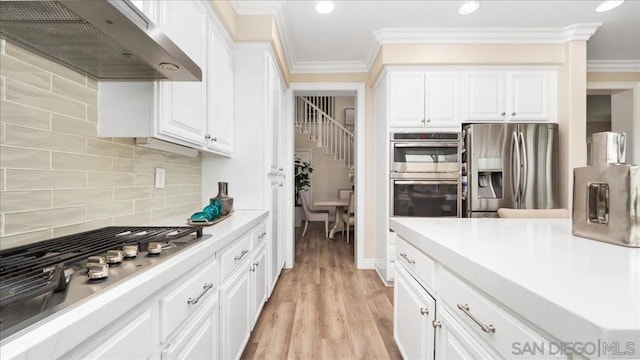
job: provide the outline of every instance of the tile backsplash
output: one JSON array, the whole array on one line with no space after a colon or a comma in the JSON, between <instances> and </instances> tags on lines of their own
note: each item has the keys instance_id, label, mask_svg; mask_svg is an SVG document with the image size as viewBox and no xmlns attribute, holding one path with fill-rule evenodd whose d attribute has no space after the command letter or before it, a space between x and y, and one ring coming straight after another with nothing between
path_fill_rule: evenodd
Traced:
<instances>
[{"instance_id":1,"label":"tile backsplash","mask_svg":"<svg viewBox=\"0 0 640 360\"><path fill-rule=\"evenodd\" d=\"M97 81L23 49L0 38L0 249L110 225L144 225L160 219L201 209L201 157L194 158L135 146L132 138L97 138ZM154 172L157 167L166 169L166 188L154 188Z\"/></svg>"}]
</instances>

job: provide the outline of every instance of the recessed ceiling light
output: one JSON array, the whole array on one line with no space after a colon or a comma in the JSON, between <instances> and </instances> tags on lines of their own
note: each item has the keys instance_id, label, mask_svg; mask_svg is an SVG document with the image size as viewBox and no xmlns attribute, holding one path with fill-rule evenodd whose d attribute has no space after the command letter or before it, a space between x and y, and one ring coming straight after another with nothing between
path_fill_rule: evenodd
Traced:
<instances>
[{"instance_id":1,"label":"recessed ceiling light","mask_svg":"<svg viewBox=\"0 0 640 360\"><path fill-rule=\"evenodd\" d=\"M331 13L334 9L334 5L332 1L318 1L316 4L315 8L318 13L323 14L327 14Z\"/></svg>"},{"instance_id":2,"label":"recessed ceiling light","mask_svg":"<svg viewBox=\"0 0 640 360\"><path fill-rule=\"evenodd\" d=\"M596 8L596 12L605 12L613 9L623 4L625 0L609 0L603 2Z\"/></svg>"},{"instance_id":3,"label":"recessed ceiling light","mask_svg":"<svg viewBox=\"0 0 640 360\"><path fill-rule=\"evenodd\" d=\"M462 15L467 15L472 13L476 11L480 6L480 1L468 1L464 3L458 8L458 13Z\"/></svg>"}]
</instances>

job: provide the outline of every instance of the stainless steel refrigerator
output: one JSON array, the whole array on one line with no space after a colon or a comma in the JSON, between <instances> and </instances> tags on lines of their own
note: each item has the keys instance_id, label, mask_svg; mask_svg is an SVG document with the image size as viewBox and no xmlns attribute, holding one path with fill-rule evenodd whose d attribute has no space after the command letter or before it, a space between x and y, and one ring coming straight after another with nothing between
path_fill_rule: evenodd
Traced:
<instances>
[{"instance_id":1,"label":"stainless steel refrigerator","mask_svg":"<svg viewBox=\"0 0 640 360\"><path fill-rule=\"evenodd\" d=\"M524 124L486 123L488 124L468 124L463 127L464 149L462 156L463 170L463 217L497 217L497 208L539 209L559 207L558 181L558 128L556 124L528 123Z\"/></svg>"}]
</instances>

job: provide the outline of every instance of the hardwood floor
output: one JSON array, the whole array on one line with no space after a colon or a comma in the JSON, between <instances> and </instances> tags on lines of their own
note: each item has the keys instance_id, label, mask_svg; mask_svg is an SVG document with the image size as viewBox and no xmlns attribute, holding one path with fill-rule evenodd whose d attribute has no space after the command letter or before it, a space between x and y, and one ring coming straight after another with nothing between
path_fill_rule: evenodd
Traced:
<instances>
[{"instance_id":1,"label":"hardwood floor","mask_svg":"<svg viewBox=\"0 0 640 360\"><path fill-rule=\"evenodd\" d=\"M316 226L312 223L304 238L300 238L301 229L296 230L296 262L294 268L283 271L271 297L265 306L244 351L241 359L402 359L393 339L393 288L386 288L374 270L356 270L354 262L354 247L337 233L333 240L324 237L324 225Z\"/></svg>"}]
</instances>

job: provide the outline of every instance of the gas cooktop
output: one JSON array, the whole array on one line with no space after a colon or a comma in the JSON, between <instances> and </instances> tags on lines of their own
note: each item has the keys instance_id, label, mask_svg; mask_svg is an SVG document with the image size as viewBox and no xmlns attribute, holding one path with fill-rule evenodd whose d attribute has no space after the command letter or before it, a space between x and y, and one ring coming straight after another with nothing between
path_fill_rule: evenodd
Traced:
<instances>
[{"instance_id":1,"label":"gas cooktop","mask_svg":"<svg viewBox=\"0 0 640 360\"><path fill-rule=\"evenodd\" d=\"M134 274L148 269L162 262L196 242L209 236L203 235L201 227L107 227L44 241L0 251L0 339L4 339L30 325L85 299Z\"/></svg>"}]
</instances>

